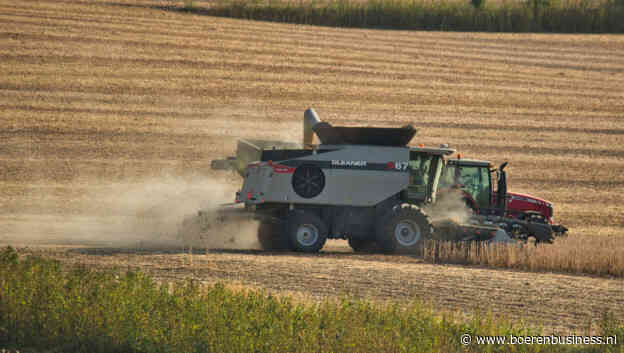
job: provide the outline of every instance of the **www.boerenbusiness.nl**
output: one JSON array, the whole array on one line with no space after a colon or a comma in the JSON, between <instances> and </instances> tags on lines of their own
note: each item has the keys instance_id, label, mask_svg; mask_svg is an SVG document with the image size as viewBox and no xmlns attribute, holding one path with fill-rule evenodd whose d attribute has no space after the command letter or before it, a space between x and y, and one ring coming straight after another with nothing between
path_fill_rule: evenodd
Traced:
<instances>
[{"instance_id":1,"label":"www.boerenbusiness.nl","mask_svg":"<svg viewBox=\"0 0 624 353\"><path fill-rule=\"evenodd\" d=\"M462 334L460 340L463 345L469 345L473 344L480 345L488 345L492 344L499 345L521 345L525 344L530 345L534 344L547 345L617 345L617 335L609 336L589 336L569 335L565 336L555 335L529 336L503 335L505 336L482 336L467 334Z\"/></svg>"}]
</instances>

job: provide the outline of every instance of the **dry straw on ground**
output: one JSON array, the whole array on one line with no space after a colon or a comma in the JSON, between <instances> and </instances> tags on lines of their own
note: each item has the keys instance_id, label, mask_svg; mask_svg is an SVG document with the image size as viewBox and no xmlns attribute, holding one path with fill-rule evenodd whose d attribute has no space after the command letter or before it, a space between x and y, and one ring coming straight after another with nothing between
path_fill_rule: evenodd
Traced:
<instances>
[{"instance_id":1,"label":"dry straw on ground","mask_svg":"<svg viewBox=\"0 0 624 353\"><path fill-rule=\"evenodd\" d=\"M557 239L556 244L551 245L545 244L536 245L531 243L523 244L461 244L446 242L432 242L427 244L425 252L425 261L439 263L474 264L497 268L510 268L534 271L548 271L620 277L624 276L624 259L621 255L621 251L624 247L624 238L615 236L608 237L580 235Z\"/></svg>"}]
</instances>

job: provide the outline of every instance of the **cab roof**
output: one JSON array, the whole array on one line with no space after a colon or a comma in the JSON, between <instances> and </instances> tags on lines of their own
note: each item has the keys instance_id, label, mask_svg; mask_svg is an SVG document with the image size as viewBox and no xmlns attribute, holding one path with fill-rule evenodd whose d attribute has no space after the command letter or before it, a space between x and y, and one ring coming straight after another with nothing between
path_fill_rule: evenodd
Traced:
<instances>
[{"instance_id":1,"label":"cab roof","mask_svg":"<svg viewBox=\"0 0 624 353\"><path fill-rule=\"evenodd\" d=\"M421 152L429 154L443 155L447 156L452 154L456 152L454 149L450 148L442 148L420 147L409 147L410 152Z\"/></svg>"},{"instance_id":2,"label":"cab roof","mask_svg":"<svg viewBox=\"0 0 624 353\"><path fill-rule=\"evenodd\" d=\"M461 158L461 159L456 158L448 159L448 163L457 165L458 164L464 166L472 166L485 167L489 167L492 165L490 161L488 161L472 159Z\"/></svg>"}]
</instances>

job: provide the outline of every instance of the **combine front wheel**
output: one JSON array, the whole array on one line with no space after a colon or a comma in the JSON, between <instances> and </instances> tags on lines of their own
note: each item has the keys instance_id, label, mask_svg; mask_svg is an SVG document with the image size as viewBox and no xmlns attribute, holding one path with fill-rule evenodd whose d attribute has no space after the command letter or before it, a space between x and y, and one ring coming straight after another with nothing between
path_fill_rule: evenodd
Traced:
<instances>
[{"instance_id":1,"label":"combine front wheel","mask_svg":"<svg viewBox=\"0 0 624 353\"><path fill-rule=\"evenodd\" d=\"M432 237L432 227L427 216L419 209L411 207L402 207L381 218L377 226L377 242L385 252L414 253L418 253L422 252L424 240Z\"/></svg>"}]
</instances>

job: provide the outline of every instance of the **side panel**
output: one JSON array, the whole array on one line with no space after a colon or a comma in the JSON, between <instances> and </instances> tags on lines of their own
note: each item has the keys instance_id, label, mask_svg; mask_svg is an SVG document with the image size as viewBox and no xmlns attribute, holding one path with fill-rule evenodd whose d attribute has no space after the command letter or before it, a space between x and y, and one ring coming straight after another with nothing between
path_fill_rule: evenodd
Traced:
<instances>
[{"instance_id":1,"label":"side panel","mask_svg":"<svg viewBox=\"0 0 624 353\"><path fill-rule=\"evenodd\" d=\"M274 163L271 167L263 163L260 169L271 168L271 172L258 174L250 168L250 174L246 179L241 195L241 201L248 201L248 190L260 193L251 203L257 203L262 197L265 202L329 205L372 206L405 189L409 182L409 169L401 167L409 161L409 152L408 148L371 146L341 146L341 149ZM293 175L296 169L302 165L319 167L324 174L324 189L317 195L310 198L301 197L293 189Z\"/></svg>"},{"instance_id":2,"label":"side panel","mask_svg":"<svg viewBox=\"0 0 624 353\"><path fill-rule=\"evenodd\" d=\"M329 181L324 192L319 197L325 196L327 201L319 201L322 203L330 203L336 205L367 206L372 206L403 190L408 186L409 180L409 174L405 172L374 171L335 169L328 170Z\"/></svg>"},{"instance_id":3,"label":"side panel","mask_svg":"<svg viewBox=\"0 0 624 353\"><path fill-rule=\"evenodd\" d=\"M271 177L274 173L272 168L266 165L266 163L253 163L248 166L245 176L243 185L240 194L240 201L248 203L259 203L264 202L264 196L269 188L271 183Z\"/></svg>"}]
</instances>

